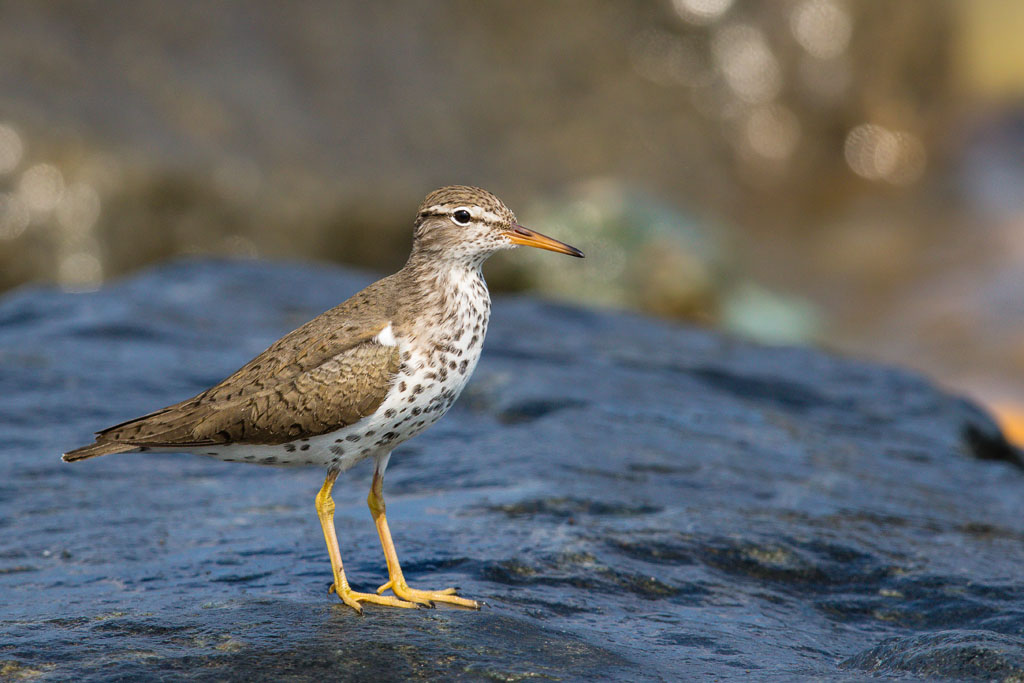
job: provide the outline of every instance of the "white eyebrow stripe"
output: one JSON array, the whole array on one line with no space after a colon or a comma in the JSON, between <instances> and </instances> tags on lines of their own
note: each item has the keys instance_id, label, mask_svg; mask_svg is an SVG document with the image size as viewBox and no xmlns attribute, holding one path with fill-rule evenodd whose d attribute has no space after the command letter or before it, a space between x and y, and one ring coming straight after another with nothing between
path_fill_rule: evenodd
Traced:
<instances>
[{"instance_id":1,"label":"white eyebrow stripe","mask_svg":"<svg viewBox=\"0 0 1024 683\"><path fill-rule=\"evenodd\" d=\"M478 214L477 218L485 222L492 223L501 222L501 217L494 213L490 211L476 209ZM472 210L471 213L475 213Z\"/></svg>"},{"instance_id":2,"label":"white eyebrow stripe","mask_svg":"<svg viewBox=\"0 0 1024 683\"><path fill-rule=\"evenodd\" d=\"M425 210L424 213L447 213L454 210L461 209L468 211L474 219L490 223L499 223L503 222L503 218L497 214L491 211L485 210L479 207L471 206L458 206L453 208L449 205L432 205Z\"/></svg>"}]
</instances>

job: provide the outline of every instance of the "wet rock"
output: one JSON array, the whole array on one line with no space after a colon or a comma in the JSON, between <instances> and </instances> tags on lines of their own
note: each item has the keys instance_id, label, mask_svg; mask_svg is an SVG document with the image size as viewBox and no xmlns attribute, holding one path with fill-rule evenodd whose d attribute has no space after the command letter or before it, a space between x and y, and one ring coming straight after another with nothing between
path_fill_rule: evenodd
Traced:
<instances>
[{"instance_id":1,"label":"wet rock","mask_svg":"<svg viewBox=\"0 0 1024 683\"><path fill-rule=\"evenodd\" d=\"M942 392L918 375L803 349L762 347L630 315L602 313L522 299L497 299L484 358L464 396L444 421L394 454L386 485L392 528L411 583L424 587L456 586L489 604L482 612L368 609L361 618L328 595L329 565L311 502L323 475L318 470L248 467L177 454L115 455L73 466L59 462L59 452L86 441L93 430L184 397L227 375L281 334L336 303L372 278L352 271L248 262L190 262L166 266L88 295L24 288L0 301L0 656L2 675L43 679L169 677L217 680L266 677L662 679L753 676L765 680L927 677L1008 678L1024 676L1024 530L1021 457L974 404ZM364 502L370 471L359 466L338 479L337 524L347 570L356 588L373 588L385 579L384 560Z\"/></svg>"},{"instance_id":2,"label":"wet rock","mask_svg":"<svg viewBox=\"0 0 1024 683\"><path fill-rule=\"evenodd\" d=\"M873 673L916 674L925 677L940 677L967 680L1018 680L1024 667L1024 639L991 632L938 632L916 636L890 639L845 661L842 667L869 671Z\"/></svg>"}]
</instances>

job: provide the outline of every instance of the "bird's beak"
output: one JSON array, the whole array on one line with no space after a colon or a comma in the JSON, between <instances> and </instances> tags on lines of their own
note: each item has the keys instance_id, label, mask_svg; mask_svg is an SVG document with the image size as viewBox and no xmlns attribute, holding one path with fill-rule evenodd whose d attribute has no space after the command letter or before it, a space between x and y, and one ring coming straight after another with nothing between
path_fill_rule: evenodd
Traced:
<instances>
[{"instance_id":1,"label":"bird's beak","mask_svg":"<svg viewBox=\"0 0 1024 683\"><path fill-rule=\"evenodd\" d=\"M514 223L511 228L503 233L513 244L540 248L581 258L585 257L583 252L569 245Z\"/></svg>"}]
</instances>

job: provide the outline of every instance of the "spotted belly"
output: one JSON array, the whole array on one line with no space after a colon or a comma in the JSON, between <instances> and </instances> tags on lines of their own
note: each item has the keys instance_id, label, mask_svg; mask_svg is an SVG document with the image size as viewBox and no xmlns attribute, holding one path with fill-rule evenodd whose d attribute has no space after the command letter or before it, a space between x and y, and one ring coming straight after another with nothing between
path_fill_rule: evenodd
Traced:
<instances>
[{"instance_id":1,"label":"spotted belly","mask_svg":"<svg viewBox=\"0 0 1024 683\"><path fill-rule=\"evenodd\" d=\"M466 358L465 353L457 360L444 360L455 367L446 366L443 374L437 371L438 363L430 364L416 354L411 354L396 377L386 398L373 414L353 424L332 432L275 445L234 444L196 449L192 452L226 461L276 466L320 465L346 470L366 458L384 454L433 425L447 412L461 393L475 367L479 354Z\"/></svg>"}]
</instances>

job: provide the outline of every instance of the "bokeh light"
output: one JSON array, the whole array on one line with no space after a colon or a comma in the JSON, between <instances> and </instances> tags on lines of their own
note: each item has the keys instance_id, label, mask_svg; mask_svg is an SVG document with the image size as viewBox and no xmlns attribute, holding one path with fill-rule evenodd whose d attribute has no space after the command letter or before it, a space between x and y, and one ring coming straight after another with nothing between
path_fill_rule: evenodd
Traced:
<instances>
[{"instance_id":1,"label":"bokeh light","mask_svg":"<svg viewBox=\"0 0 1024 683\"><path fill-rule=\"evenodd\" d=\"M24 172L19 181L18 192L20 196L30 210L41 213L51 211L57 206L64 192L64 181L62 173L55 166L45 163L41 163L31 167Z\"/></svg>"},{"instance_id":2,"label":"bokeh light","mask_svg":"<svg viewBox=\"0 0 1024 683\"><path fill-rule=\"evenodd\" d=\"M853 27L853 22L848 10L842 5L834 0L806 0L795 7L791 15L790 27L796 41L810 54L821 59L831 59L839 56L848 48Z\"/></svg>"},{"instance_id":3,"label":"bokeh light","mask_svg":"<svg viewBox=\"0 0 1024 683\"><path fill-rule=\"evenodd\" d=\"M728 11L733 4L734 0L672 0L672 4L679 16L689 23L697 25L709 24L717 20Z\"/></svg>"},{"instance_id":4,"label":"bokeh light","mask_svg":"<svg viewBox=\"0 0 1024 683\"><path fill-rule=\"evenodd\" d=\"M18 195L11 193L0 193L0 240L7 240L19 237L27 228L31 219L30 211Z\"/></svg>"},{"instance_id":5,"label":"bokeh light","mask_svg":"<svg viewBox=\"0 0 1024 683\"><path fill-rule=\"evenodd\" d=\"M902 131L892 131L880 125L866 123L853 128L846 137L844 152L847 163L854 173L869 180L884 181L898 185L903 185L911 183L918 179L925 170L926 162L926 153L923 145L918 138L910 133Z\"/></svg>"},{"instance_id":6,"label":"bokeh light","mask_svg":"<svg viewBox=\"0 0 1024 683\"><path fill-rule=\"evenodd\" d=\"M24 146L21 137L13 127L4 123L0 123L0 175L6 174L15 170L21 162L24 150Z\"/></svg>"},{"instance_id":7,"label":"bokeh light","mask_svg":"<svg viewBox=\"0 0 1024 683\"><path fill-rule=\"evenodd\" d=\"M730 88L743 100L752 103L762 103L772 100L778 93L782 85L782 74L778 63L763 33L755 26L743 24L731 24L723 27L714 34L712 41L712 52L716 63Z\"/></svg>"}]
</instances>

